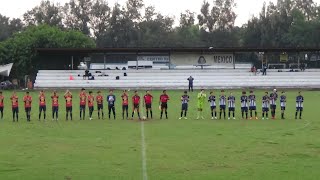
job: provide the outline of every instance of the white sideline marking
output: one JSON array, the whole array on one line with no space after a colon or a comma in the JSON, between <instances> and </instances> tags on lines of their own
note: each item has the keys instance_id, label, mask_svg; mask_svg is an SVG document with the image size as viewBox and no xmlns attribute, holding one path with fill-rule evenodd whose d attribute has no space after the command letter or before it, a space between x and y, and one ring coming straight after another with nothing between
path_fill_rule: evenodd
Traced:
<instances>
[{"instance_id":1,"label":"white sideline marking","mask_svg":"<svg viewBox=\"0 0 320 180\"><path fill-rule=\"evenodd\" d=\"M141 122L141 145L142 161L142 170L143 180L148 180L147 171L147 164L146 149L145 137L144 126L144 122Z\"/></svg>"}]
</instances>

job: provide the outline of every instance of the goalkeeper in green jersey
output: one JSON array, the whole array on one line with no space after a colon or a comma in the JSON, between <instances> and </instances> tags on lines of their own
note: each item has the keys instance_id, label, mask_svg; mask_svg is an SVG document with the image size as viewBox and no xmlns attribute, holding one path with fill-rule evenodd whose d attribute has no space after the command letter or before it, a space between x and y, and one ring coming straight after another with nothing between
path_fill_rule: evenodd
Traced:
<instances>
[{"instance_id":1,"label":"goalkeeper in green jersey","mask_svg":"<svg viewBox=\"0 0 320 180\"><path fill-rule=\"evenodd\" d=\"M203 120L204 118L202 115L203 107L205 103L206 98L206 94L204 93L204 89L202 89L200 93L199 93L197 97L198 103L198 114L197 119L199 119L201 117Z\"/></svg>"}]
</instances>

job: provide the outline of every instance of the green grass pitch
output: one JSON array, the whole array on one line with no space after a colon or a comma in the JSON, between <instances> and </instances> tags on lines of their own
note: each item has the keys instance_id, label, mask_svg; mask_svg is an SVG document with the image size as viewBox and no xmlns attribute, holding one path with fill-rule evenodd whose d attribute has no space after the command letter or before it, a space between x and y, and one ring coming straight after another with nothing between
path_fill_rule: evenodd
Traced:
<instances>
[{"instance_id":1,"label":"green grass pitch","mask_svg":"<svg viewBox=\"0 0 320 180\"><path fill-rule=\"evenodd\" d=\"M169 120L159 120L158 99L161 91L151 92L155 98L153 106L154 118L141 124L138 120L131 121L121 120L120 91L116 92L117 97L116 110L118 120L97 120L97 114L95 110L93 122L88 120L88 109L86 121L79 121L79 108L78 91L73 91L73 112L74 120L65 122L65 103L62 97L64 92L59 92L60 97L59 122L52 121L50 92L46 92L47 98L47 122L38 122L38 104L37 100L38 92L30 92L34 100L33 105L31 123L26 122L22 99L24 92L18 92L19 97L20 117L19 123L13 123L9 97L12 92L4 91L5 101L5 114L4 119L0 121L0 180L15 180L19 179L28 180L61 180L65 179L84 180L112 180L116 179L131 180L151 180L206 180L218 179L235 180L244 179L301 180L317 180L320 176L320 152L319 91L306 91L302 92L305 98L303 120L294 120L296 91L288 91L287 96L288 100L287 105L286 120L279 120L280 111L278 106L277 115L278 120L242 120L239 101L241 90L235 92L237 100L236 109L237 120L210 120L209 102L204 112L206 120L196 120L196 92L190 94L191 100L189 106L188 120L178 120L180 113L180 98L183 93L182 91L168 91L169 97ZM144 127L144 133L146 152L145 175L143 169L141 128ZM257 91L259 116L261 118L261 98L264 91ZM105 116L107 112L105 104ZM145 93L141 90L140 95ZM103 91L105 97L107 92Z\"/></svg>"}]
</instances>

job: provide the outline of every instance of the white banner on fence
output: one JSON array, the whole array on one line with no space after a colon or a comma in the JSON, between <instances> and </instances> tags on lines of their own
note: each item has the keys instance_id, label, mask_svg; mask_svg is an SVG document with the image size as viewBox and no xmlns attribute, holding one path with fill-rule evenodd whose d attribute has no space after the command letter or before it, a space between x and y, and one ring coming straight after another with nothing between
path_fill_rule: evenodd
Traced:
<instances>
[{"instance_id":1,"label":"white banner on fence","mask_svg":"<svg viewBox=\"0 0 320 180\"><path fill-rule=\"evenodd\" d=\"M139 61L145 61L160 62L169 62L170 58L169 56L138 56L137 59Z\"/></svg>"}]
</instances>

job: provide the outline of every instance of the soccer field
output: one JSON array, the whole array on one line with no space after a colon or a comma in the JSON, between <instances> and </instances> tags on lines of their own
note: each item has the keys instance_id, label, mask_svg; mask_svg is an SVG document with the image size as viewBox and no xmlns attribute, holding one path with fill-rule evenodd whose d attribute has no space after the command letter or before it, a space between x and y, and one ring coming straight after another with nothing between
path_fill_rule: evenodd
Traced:
<instances>
[{"instance_id":1,"label":"soccer field","mask_svg":"<svg viewBox=\"0 0 320 180\"><path fill-rule=\"evenodd\" d=\"M18 123L13 123L9 99L11 92L4 92L5 100L5 117L0 122L0 179L7 180L24 179L22 180L65 179L83 180L108 179L156 180L219 179L257 179L262 180L267 179L278 180L291 179L317 180L320 176L320 127L318 107L320 100L319 91L302 91L305 100L304 105L303 120L294 120L295 106L295 99L298 90L287 92L287 103L286 120L280 120L280 109L278 100L277 120L261 120L261 101L264 91L256 91L259 120L241 120L240 101L241 91L237 89L234 93L237 99L236 108L236 120L211 120L209 103L206 104L206 108L204 112L205 120L196 120L197 113L196 92L190 94L190 99L188 120L179 120L181 106L180 98L184 91L167 91L170 98L168 114L169 120L159 120L158 99L161 91L153 91L154 100L153 107L154 119L144 122L136 120L122 120L120 92L116 91L117 100L116 104L117 120L98 120L96 110L92 121L88 120L88 108L86 112L87 119L83 121L79 121L79 91L73 91L73 121L65 121L65 103L63 97L64 92L59 92L60 97L59 122L52 121L51 114L51 92L46 92L47 100L47 122L38 122L38 92L31 92L33 102L31 122L27 123L22 102L23 92L19 92L20 118ZM107 118L106 103L104 113ZM131 106L129 106L129 117L131 114ZM145 91L140 91L141 97ZM134 92L129 92L130 98ZM220 95L216 90L215 96ZM104 98L108 92L104 91ZM228 96L230 90L225 92ZM206 91L207 97L210 92Z\"/></svg>"}]
</instances>

